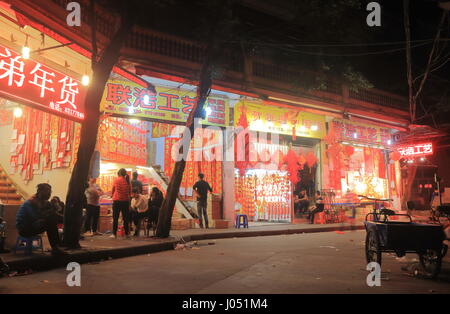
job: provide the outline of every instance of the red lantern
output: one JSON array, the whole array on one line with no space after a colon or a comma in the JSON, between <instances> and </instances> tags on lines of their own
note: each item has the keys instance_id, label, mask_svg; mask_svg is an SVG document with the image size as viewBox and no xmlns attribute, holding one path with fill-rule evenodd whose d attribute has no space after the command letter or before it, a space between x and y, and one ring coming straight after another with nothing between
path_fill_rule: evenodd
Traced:
<instances>
[{"instance_id":1,"label":"red lantern","mask_svg":"<svg viewBox=\"0 0 450 314\"><path fill-rule=\"evenodd\" d=\"M313 167L316 164L317 160L316 156L311 152L308 152L306 156L306 162L309 168Z\"/></svg>"},{"instance_id":2,"label":"red lantern","mask_svg":"<svg viewBox=\"0 0 450 314\"><path fill-rule=\"evenodd\" d=\"M298 158L298 162L301 166L302 168L303 166L307 161L307 160L303 154L301 154Z\"/></svg>"},{"instance_id":3,"label":"red lantern","mask_svg":"<svg viewBox=\"0 0 450 314\"><path fill-rule=\"evenodd\" d=\"M295 152L291 149L290 149L284 159L286 162L288 166L289 177L292 184L295 185L299 180L298 176L298 172L300 169L300 167L298 163L298 157Z\"/></svg>"}]
</instances>

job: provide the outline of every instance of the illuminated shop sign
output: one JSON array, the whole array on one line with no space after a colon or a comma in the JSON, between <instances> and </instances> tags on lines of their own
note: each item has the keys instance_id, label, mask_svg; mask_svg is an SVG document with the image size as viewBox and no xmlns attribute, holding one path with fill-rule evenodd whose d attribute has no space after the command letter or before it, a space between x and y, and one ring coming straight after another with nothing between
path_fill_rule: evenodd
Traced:
<instances>
[{"instance_id":1,"label":"illuminated shop sign","mask_svg":"<svg viewBox=\"0 0 450 314\"><path fill-rule=\"evenodd\" d=\"M417 144L399 147L398 146L397 150L401 155L403 157L415 157L428 155L432 155L433 153L433 148L432 143L424 143L422 144Z\"/></svg>"},{"instance_id":2,"label":"illuminated shop sign","mask_svg":"<svg viewBox=\"0 0 450 314\"><path fill-rule=\"evenodd\" d=\"M18 100L41 107L80 120L84 119L84 104L86 93L86 89L82 87L80 82L71 77L30 59L24 60L21 55L10 49L0 45L0 94Z\"/></svg>"},{"instance_id":3,"label":"illuminated shop sign","mask_svg":"<svg viewBox=\"0 0 450 314\"><path fill-rule=\"evenodd\" d=\"M274 133L289 135L295 135L300 137L317 138L323 138L325 135L325 117L296 109L292 109L270 105L264 103L244 101L240 101L234 105L234 121L236 126L242 113L245 113L249 126L250 130L263 132Z\"/></svg>"},{"instance_id":4,"label":"illuminated shop sign","mask_svg":"<svg viewBox=\"0 0 450 314\"><path fill-rule=\"evenodd\" d=\"M186 122L188 116L196 102L197 97L196 92L156 86L156 93L149 90L136 83L125 81L109 80L105 89L101 105L101 110L114 114L128 115L134 117L150 118L167 121ZM205 120L201 123L211 125L224 126L228 125L228 99L213 96L207 97L206 114Z\"/></svg>"}]
</instances>

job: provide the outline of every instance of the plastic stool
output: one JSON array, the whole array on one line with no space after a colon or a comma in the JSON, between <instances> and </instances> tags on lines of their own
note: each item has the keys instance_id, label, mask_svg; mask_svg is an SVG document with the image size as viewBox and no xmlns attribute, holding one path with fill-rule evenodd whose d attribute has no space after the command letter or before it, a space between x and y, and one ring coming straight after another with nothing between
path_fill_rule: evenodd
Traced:
<instances>
[{"instance_id":1,"label":"plastic stool","mask_svg":"<svg viewBox=\"0 0 450 314\"><path fill-rule=\"evenodd\" d=\"M18 253L16 252L22 250L25 252L25 255L31 255L32 253L33 248L37 249L41 249L43 253L44 251L42 237L39 235L34 236L30 237L23 237L19 235L17 238L16 243L14 250L14 254ZM37 246L33 246L33 244L34 240L35 241L39 242Z\"/></svg>"},{"instance_id":2,"label":"plastic stool","mask_svg":"<svg viewBox=\"0 0 450 314\"><path fill-rule=\"evenodd\" d=\"M326 224L326 217L324 212L322 211L323 212L319 212L315 214L314 221L315 224Z\"/></svg>"},{"instance_id":3,"label":"plastic stool","mask_svg":"<svg viewBox=\"0 0 450 314\"><path fill-rule=\"evenodd\" d=\"M242 225L244 228L248 228L248 220L247 215L243 214L237 214L236 217L236 221L235 226L236 228L240 228Z\"/></svg>"}]
</instances>

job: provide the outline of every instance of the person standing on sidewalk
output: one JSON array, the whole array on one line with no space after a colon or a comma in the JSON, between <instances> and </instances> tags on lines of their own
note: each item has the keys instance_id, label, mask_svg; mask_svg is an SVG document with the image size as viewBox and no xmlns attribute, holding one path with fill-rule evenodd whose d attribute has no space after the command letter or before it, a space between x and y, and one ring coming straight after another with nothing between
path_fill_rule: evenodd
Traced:
<instances>
[{"instance_id":1,"label":"person standing on sidewalk","mask_svg":"<svg viewBox=\"0 0 450 314\"><path fill-rule=\"evenodd\" d=\"M203 221L202 216L204 216L205 220L205 228L209 228L208 224L207 207L207 197L208 189L212 194L212 189L209 184L209 183L204 180L204 175L200 172L198 176L199 177L199 181L198 181L194 184L193 189L196 193L197 197L197 208L199 219L200 227L203 228Z\"/></svg>"},{"instance_id":2,"label":"person standing on sidewalk","mask_svg":"<svg viewBox=\"0 0 450 314\"><path fill-rule=\"evenodd\" d=\"M138 172L134 171L132 175L132 180L131 182L132 190L137 190L137 193L142 194L143 194L143 185L141 181L139 180L138 179Z\"/></svg>"},{"instance_id":3,"label":"person standing on sidewalk","mask_svg":"<svg viewBox=\"0 0 450 314\"><path fill-rule=\"evenodd\" d=\"M125 234L128 239L129 235L129 211L131 195L131 186L129 177L127 173L126 169L122 168L118 171L118 178L114 181L112 190L113 208L113 235L111 235L111 238L116 238L118 226L118 222L120 213L122 213L123 225L125 230Z\"/></svg>"},{"instance_id":4,"label":"person standing on sidewalk","mask_svg":"<svg viewBox=\"0 0 450 314\"><path fill-rule=\"evenodd\" d=\"M159 213L162 204L164 200L164 198L163 194L157 187L153 187L151 190L150 196L148 200L148 220L147 229L150 230L150 226L153 230L153 235L155 236L156 229L158 221Z\"/></svg>"},{"instance_id":5,"label":"person standing on sidewalk","mask_svg":"<svg viewBox=\"0 0 450 314\"><path fill-rule=\"evenodd\" d=\"M86 207L86 219L84 228L85 232L92 232L92 235L101 235L101 233L97 232L98 223L100 212L100 205L99 201L100 197L103 193L101 189L96 183L96 178L91 178L89 181L89 185L85 192L87 204Z\"/></svg>"}]
</instances>

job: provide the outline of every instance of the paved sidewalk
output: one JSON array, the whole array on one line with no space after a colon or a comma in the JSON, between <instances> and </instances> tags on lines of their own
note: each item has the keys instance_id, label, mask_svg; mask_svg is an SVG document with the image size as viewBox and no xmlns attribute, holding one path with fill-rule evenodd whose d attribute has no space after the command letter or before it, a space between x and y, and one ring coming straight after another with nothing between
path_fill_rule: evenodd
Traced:
<instances>
[{"instance_id":1,"label":"paved sidewalk","mask_svg":"<svg viewBox=\"0 0 450 314\"><path fill-rule=\"evenodd\" d=\"M81 249L75 250L68 250L68 256L62 257L52 257L48 251L43 253L36 251L30 256L25 256L21 251L16 255L12 253L4 254L0 255L13 271L27 271L25 270L40 271L47 270L66 266L69 262L88 263L98 262L103 260L147 254L174 249L177 244L185 242L202 240L226 238L248 237L290 234L324 232L341 231L363 229L363 223L357 223L354 225L344 223L338 224L317 225L303 224L279 224L251 225L247 228L235 229L236 228L224 229L205 229L171 230L171 237L164 239L157 239L149 237L143 237L127 239L120 238L116 239L112 239L107 235L91 237L86 237L85 240L80 241Z\"/></svg>"}]
</instances>

